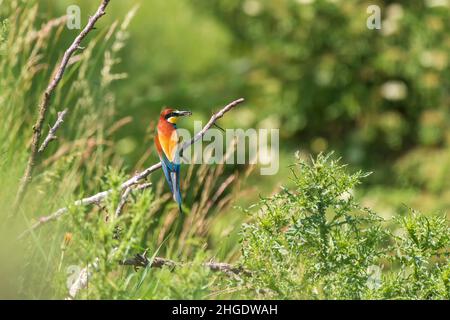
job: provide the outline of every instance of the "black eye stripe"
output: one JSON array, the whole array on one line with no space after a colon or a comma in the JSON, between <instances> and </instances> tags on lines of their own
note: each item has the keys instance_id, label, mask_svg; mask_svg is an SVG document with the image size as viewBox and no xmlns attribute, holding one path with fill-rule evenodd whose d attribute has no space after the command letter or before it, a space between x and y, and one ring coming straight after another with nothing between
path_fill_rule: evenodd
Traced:
<instances>
[{"instance_id":1,"label":"black eye stripe","mask_svg":"<svg viewBox=\"0 0 450 320\"><path fill-rule=\"evenodd\" d=\"M165 117L166 120L170 118L170 117L174 117L177 116L175 112L170 112L172 113L167 114Z\"/></svg>"}]
</instances>

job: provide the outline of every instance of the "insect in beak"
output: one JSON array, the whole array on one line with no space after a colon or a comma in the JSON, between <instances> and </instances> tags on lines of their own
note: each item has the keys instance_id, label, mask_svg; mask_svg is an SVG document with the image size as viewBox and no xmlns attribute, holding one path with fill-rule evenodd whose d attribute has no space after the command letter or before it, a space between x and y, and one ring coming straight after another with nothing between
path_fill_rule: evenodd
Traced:
<instances>
[{"instance_id":1,"label":"insect in beak","mask_svg":"<svg viewBox=\"0 0 450 320\"><path fill-rule=\"evenodd\" d=\"M177 114L175 115L179 117L182 116L191 116L192 114L192 112L190 111L176 111L173 113Z\"/></svg>"}]
</instances>

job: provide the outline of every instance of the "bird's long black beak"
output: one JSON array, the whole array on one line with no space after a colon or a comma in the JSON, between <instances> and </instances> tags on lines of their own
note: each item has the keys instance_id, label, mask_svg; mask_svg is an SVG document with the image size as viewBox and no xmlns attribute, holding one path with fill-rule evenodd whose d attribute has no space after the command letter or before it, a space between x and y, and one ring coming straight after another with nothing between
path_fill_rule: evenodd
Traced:
<instances>
[{"instance_id":1,"label":"bird's long black beak","mask_svg":"<svg viewBox=\"0 0 450 320\"><path fill-rule=\"evenodd\" d=\"M178 115L179 117L184 116L191 116L192 114L192 112L190 111L179 111L179 110L175 112L177 117Z\"/></svg>"}]
</instances>

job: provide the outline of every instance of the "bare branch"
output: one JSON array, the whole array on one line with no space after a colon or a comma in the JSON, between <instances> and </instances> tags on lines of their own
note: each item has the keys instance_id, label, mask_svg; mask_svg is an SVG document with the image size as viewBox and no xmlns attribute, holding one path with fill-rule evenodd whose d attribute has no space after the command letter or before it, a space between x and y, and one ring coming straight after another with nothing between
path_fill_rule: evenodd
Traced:
<instances>
[{"instance_id":1,"label":"bare branch","mask_svg":"<svg viewBox=\"0 0 450 320\"><path fill-rule=\"evenodd\" d=\"M96 258L93 263L89 264L79 272L78 277L73 282L69 289L69 295L65 300L71 300L75 298L79 291L87 287L89 280L92 276L93 273L98 267L99 258ZM238 275L252 275L249 271L241 267L237 267L227 263L215 262L210 261L202 264L202 266L216 272L222 272L230 276L238 277ZM150 260L147 256L148 248L141 254L137 254L133 257L119 262L119 265L128 266L133 266L136 272L140 268L145 268L150 264ZM176 262L172 260L160 257L155 257L151 262L151 268L158 268L167 267L173 269L177 267L192 265L192 263L184 263Z\"/></svg>"},{"instance_id":2,"label":"bare branch","mask_svg":"<svg viewBox=\"0 0 450 320\"><path fill-rule=\"evenodd\" d=\"M120 216L124 208L129 196L132 192L132 187L127 187L129 188L126 188L122 195L119 203L115 213L116 217ZM153 183L143 183L145 184L138 185L136 189L139 190L143 190L148 188L153 185L151 184Z\"/></svg>"},{"instance_id":3,"label":"bare branch","mask_svg":"<svg viewBox=\"0 0 450 320\"><path fill-rule=\"evenodd\" d=\"M180 153L192 144L201 139L208 129L210 129L216 121L222 117L226 113L244 101L244 99L240 98L228 104L218 112L214 114L200 132L199 132L189 141L182 146ZM125 190L130 187L144 180L153 172L161 168L161 163L159 162L139 173L123 183L120 188L121 191ZM51 215L41 217L38 221L20 235L19 239L21 238L30 232L38 228L42 225L46 223L57 219L69 211L67 206L59 209ZM85 206L99 203L109 195L112 191L111 189L109 190L103 191L94 195L74 202L73 206Z\"/></svg>"},{"instance_id":4,"label":"bare branch","mask_svg":"<svg viewBox=\"0 0 450 320\"><path fill-rule=\"evenodd\" d=\"M191 263L186 263L176 262L172 260L160 257L156 257L152 260L147 257L147 250L142 254L137 254L133 257L120 262L118 263L122 265L133 266L136 270L139 268L144 268L148 266L151 261L151 268L161 268L165 266L173 269L173 268L182 266L187 265L191 265ZM241 267L237 267L227 263L215 262L211 261L202 264L203 267L208 268L212 271L221 272L228 274L248 274L250 273Z\"/></svg>"},{"instance_id":5,"label":"bare branch","mask_svg":"<svg viewBox=\"0 0 450 320\"><path fill-rule=\"evenodd\" d=\"M150 181L149 183L145 183L141 184L136 187L136 190L140 190L138 191L144 190L152 186L152 184Z\"/></svg>"},{"instance_id":6,"label":"bare branch","mask_svg":"<svg viewBox=\"0 0 450 320\"><path fill-rule=\"evenodd\" d=\"M128 187L123 193L121 197L120 201L115 212L115 216L118 217L120 216L131 192L131 187Z\"/></svg>"},{"instance_id":7,"label":"bare branch","mask_svg":"<svg viewBox=\"0 0 450 320\"><path fill-rule=\"evenodd\" d=\"M61 62L48 86L43 94L39 109L37 120L33 127L33 133L30 153L26 168L18 189L14 205L15 209L20 204L32 179L33 172L37 159L42 130L44 122L49 106L51 98L56 88L61 80L71 57L80 47L81 42L94 27L96 23L102 16L106 14L105 10L110 1L111 0L102 0L102 1L95 14L89 18L88 23L65 52Z\"/></svg>"},{"instance_id":8,"label":"bare branch","mask_svg":"<svg viewBox=\"0 0 450 320\"><path fill-rule=\"evenodd\" d=\"M204 126L202 130L195 135L192 139L184 144L181 149L180 152L181 153L191 145L193 144L203 137L203 136L206 132L208 130L216 123L216 121L223 117L225 113L226 113L242 102L244 102L244 98L240 98L240 99L234 101L229 104L213 115L210 119L208 123Z\"/></svg>"},{"instance_id":9,"label":"bare branch","mask_svg":"<svg viewBox=\"0 0 450 320\"><path fill-rule=\"evenodd\" d=\"M64 118L69 110L66 109L61 112L58 112L57 120L56 120L55 124L51 127L47 136L37 152L42 153L47 147L50 142L56 139L57 139L56 132L62 124L64 122Z\"/></svg>"}]
</instances>

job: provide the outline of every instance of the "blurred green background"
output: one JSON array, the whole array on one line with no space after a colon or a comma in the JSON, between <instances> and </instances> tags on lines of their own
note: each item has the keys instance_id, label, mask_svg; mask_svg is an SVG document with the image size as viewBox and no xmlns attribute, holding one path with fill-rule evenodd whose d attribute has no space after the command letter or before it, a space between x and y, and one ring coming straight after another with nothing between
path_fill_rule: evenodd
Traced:
<instances>
[{"instance_id":1,"label":"blurred green background","mask_svg":"<svg viewBox=\"0 0 450 320\"><path fill-rule=\"evenodd\" d=\"M179 124L192 130L192 119L205 121L221 106L242 96L247 101L219 121L222 128L280 128L280 170L275 176L261 176L258 169L247 175L246 168L226 166L219 183L238 169L241 173L239 195L234 194L225 210L217 210L218 220L201 231L196 248L202 248L204 238L216 258L233 261L239 254L237 247L239 226L246 218L236 206L246 206L290 183L289 175L295 152L306 155L334 150L352 170L372 171L357 195L361 202L387 218L407 212L409 206L425 212L447 212L450 204L450 0L382 1L337 0L112 0L105 16L98 23L97 28L83 43L87 48L69 68L51 105L45 128L55 120L57 111L68 108L69 113L65 124L58 133L60 139L49 147L36 170L34 182L24 208L17 214L28 226L37 217L51 212L75 199L101 191L110 167L129 175L158 161L153 145L153 136L159 112L165 105L193 110L194 116ZM28 155L27 149L40 98L56 63L79 32L59 25L46 31L42 28L50 20L64 15L69 4L81 7L81 25L84 26L101 1L85 0L44 0L38 1L0 0L0 119L4 125L0 130L0 203L11 204ZM40 234L39 249L32 247L33 259L50 268L52 259L59 259L59 248L64 232L75 230L59 224L57 230L50 228ZM368 5L381 6L382 30L369 30L366 25ZM197 181L186 186L186 206L194 210L204 181ZM156 197L168 189L160 182L162 174L158 172L152 175ZM164 232L164 220L170 221L173 203L159 209ZM46 296L42 275L40 293L33 292L32 296ZM0 212L5 217L12 209L6 205ZM138 4L134 17L128 14ZM37 30L44 30L44 35L36 37ZM145 235L142 245L149 242Z\"/></svg>"},{"instance_id":2,"label":"blurred green background","mask_svg":"<svg viewBox=\"0 0 450 320\"><path fill-rule=\"evenodd\" d=\"M370 199L382 205L398 205L403 202L422 209L445 209L449 206L450 134L449 128L450 74L449 67L450 33L450 11L448 1L411 1L407 3L391 1L214 0L113 1L102 27L126 12L136 3L140 6L130 26L128 43L123 49L117 71L129 74L125 80L114 82L114 88L118 101L114 116L118 119L130 115L134 121L117 132L117 151L131 167L152 144L147 137L161 107L165 105L186 107L194 111L196 118L204 120L221 104L243 95L248 102L220 123L227 128L281 128L281 177L296 150L314 153L334 149L349 163L375 173L370 178ZM97 4L93 1L43 1L50 16L61 16L69 4L78 4L82 9L83 24ZM374 3L381 7L382 30L370 30L366 27L367 7ZM272 180L267 185L272 186L280 177L256 177L257 180ZM64 37L69 41L75 33L66 31ZM65 41L57 45L64 49Z\"/></svg>"}]
</instances>

